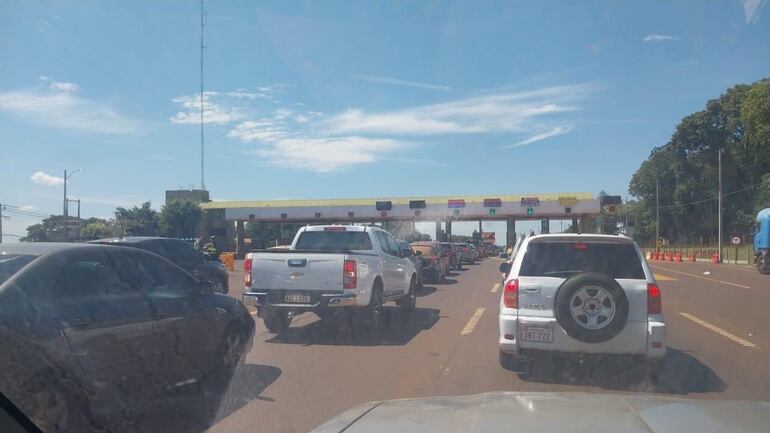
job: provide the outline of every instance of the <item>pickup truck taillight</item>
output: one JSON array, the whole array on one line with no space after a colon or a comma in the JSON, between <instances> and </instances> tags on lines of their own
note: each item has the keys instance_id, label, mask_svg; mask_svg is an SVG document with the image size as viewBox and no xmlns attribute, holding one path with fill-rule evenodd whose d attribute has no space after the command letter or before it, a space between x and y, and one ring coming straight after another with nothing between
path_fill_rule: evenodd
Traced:
<instances>
[{"instance_id":1,"label":"pickup truck taillight","mask_svg":"<svg viewBox=\"0 0 770 433\"><path fill-rule=\"evenodd\" d=\"M355 289L357 285L357 265L356 261L352 260L344 260L343 269L343 289Z\"/></svg>"},{"instance_id":2,"label":"pickup truck taillight","mask_svg":"<svg viewBox=\"0 0 770 433\"><path fill-rule=\"evenodd\" d=\"M504 288L503 300L505 308L518 308L518 279L514 279L507 282Z\"/></svg>"},{"instance_id":3,"label":"pickup truck taillight","mask_svg":"<svg viewBox=\"0 0 770 433\"><path fill-rule=\"evenodd\" d=\"M647 314L662 314L662 296L660 288L655 284L648 284L647 295Z\"/></svg>"},{"instance_id":4,"label":"pickup truck taillight","mask_svg":"<svg viewBox=\"0 0 770 433\"><path fill-rule=\"evenodd\" d=\"M252 277L251 273L252 267L252 260L251 258L247 258L244 262L244 268L245 272L244 277L244 283L246 287L246 288L250 288L252 284Z\"/></svg>"}]
</instances>

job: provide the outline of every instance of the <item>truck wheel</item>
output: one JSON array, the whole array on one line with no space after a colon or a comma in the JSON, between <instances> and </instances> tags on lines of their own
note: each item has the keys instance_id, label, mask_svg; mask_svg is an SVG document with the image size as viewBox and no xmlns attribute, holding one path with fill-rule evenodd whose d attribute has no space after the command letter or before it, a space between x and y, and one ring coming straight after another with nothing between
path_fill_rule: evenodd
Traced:
<instances>
[{"instance_id":1,"label":"truck wheel","mask_svg":"<svg viewBox=\"0 0 770 433\"><path fill-rule=\"evenodd\" d=\"M770 268L767 255L761 255L757 258L756 262L756 266L758 271L762 274L769 274L770 272Z\"/></svg>"},{"instance_id":2,"label":"truck wheel","mask_svg":"<svg viewBox=\"0 0 770 433\"><path fill-rule=\"evenodd\" d=\"M271 333L280 334L284 332L289 328L292 318L289 311L264 307L262 313L263 321L266 327Z\"/></svg>"},{"instance_id":3,"label":"truck wheel","mask_svg":"<svg viewBox=\"0 0 770 433\"><path fill-rule=\"evenodd\" d=\"M369 305L363 308L354 311L352 317L352 330L354 340L358 343L375 344L379 338L379 331L382 320L382 288L377 285L373 289Z\"/></svg>"},{"instance_id":4,"label":"truck wheel","mask_svg":"<svg viewBox=\"0 0 770 433\"><path fill-rule=\"evenodd\" d=\"M407 294L402 297L396 301L397 306L404 311L408 312L412 312L416 307L416 296L415 292L416 290L415 285L416 285L414 275L411 280L409 289Z\"/></svg>"}]
</instances>

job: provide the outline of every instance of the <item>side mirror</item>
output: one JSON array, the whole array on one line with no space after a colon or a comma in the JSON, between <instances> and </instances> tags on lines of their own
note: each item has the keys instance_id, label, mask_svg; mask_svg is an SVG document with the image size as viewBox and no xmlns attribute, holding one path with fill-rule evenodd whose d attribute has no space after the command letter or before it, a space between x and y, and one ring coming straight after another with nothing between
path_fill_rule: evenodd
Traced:
<instances>
[{"instance_id":1,"label":"side mirror","mask_svg":"<svg viewBox=\"0 0 770 433\"><path fill-rule=\"evenodd\" d=\"M199 292L204 295L209 295L214 293L213 283L212 285L211 281L205 280L199 280Z\"/></svg>"},{"instance_id":2,"label":"side mirror","mask_svg":"<svg viewBox=\"0 0 770 433\"><path fill-rule=\"evenodd\" d=\"M499 267L499 271L507 275L510 271L512 266L511 263L505 262L506 263L501 263Z\"/></svg>"}]
</instances>

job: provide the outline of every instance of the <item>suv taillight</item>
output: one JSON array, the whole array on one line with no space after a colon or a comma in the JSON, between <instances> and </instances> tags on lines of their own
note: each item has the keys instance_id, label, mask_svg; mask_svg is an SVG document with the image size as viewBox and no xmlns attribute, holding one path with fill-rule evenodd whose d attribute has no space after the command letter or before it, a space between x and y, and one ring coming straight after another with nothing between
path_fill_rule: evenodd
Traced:
<instances>
[{"instance_id":1,"label":"suv taillight","mask_svg":"<svg viewBox=\"0 0 770 433\"><path fill-rule=\"evenodd\" d=\"M355 289L357 285L357 263L353 260L345 260L343 266L343 289Z\"/></svg>"},{"instance_id":2,"label":"suv taillight","mask_svg":"<svg viewBox=\"0 0 770 433\"><path fill-rule=\"evenodd\" d=\"M505 286L503 296L504 306L507 308L518 308L518 279L514 279L508 281Z\"/></svg>"},{"instance_id":3,"label":"suv taillight","mask_svg":"<svg viewBox=\"0 0 770 433\"><path fill-rule=\"evenodd\" d=\"M648 315L655 314L662 314L662 296L660 288L655 284L648 284L647 293L647 311Z\"/></svg>"},{"instance_id":4,"label":"suv taillight","mask_svg":"<svg viewBox=\"0 0 770 433\"><path fill-rule=\"evenodd\" d=\"M246 288L250 288L252 284L252 276L251 272L252 268L252 260L253 259L249 258L245 260L244 261L244 268L245 272L244 277L244 283L246 287Z\"/></svg>"}]
</instances>

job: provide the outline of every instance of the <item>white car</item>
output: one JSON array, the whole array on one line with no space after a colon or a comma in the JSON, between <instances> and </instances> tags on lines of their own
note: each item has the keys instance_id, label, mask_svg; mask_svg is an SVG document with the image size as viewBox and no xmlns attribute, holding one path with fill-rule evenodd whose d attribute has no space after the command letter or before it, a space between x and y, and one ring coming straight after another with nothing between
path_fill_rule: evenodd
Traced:
<instances>
[{"instance_id":1,"label":"white car","mask_svg":"<svg viewBox=\"0 0 770 433\"><path fill-rule=\"evenodd\" d=\"M532 236L525 239L512 261L500 264L500 271L507 274L500 302L499 323L500 364L506 369L518 369L524 364L534 362L543 354L570 354L633 355L645 361L653 378L661 367L666 351L666 326L662 310L661 291L639 248L633 240L622 236L583 234L555 234Z\"/></svg>"},{"instance_id":2,"label":"white car","mask_svg":"<svg viewBox=\"0 0 770 433\"><path fill-rule=\"evenodd\" d=\"M280 334L288 328L294 315L303 312L312 312L325 319L342 312L350 313L349 318L354 325L354 332L361 331L368 338L379 328L381 307L386 302L393 301L405 311L415 310L416 298L417 272L412 262L403 254L396 241L387 231L371 226L335 225L305 226L298 231L290 248L281 250L273 249L252 252L245 264L245 291L242 296L244 304L255 306L269 332Z\"/></svg>"}]
</instances>

